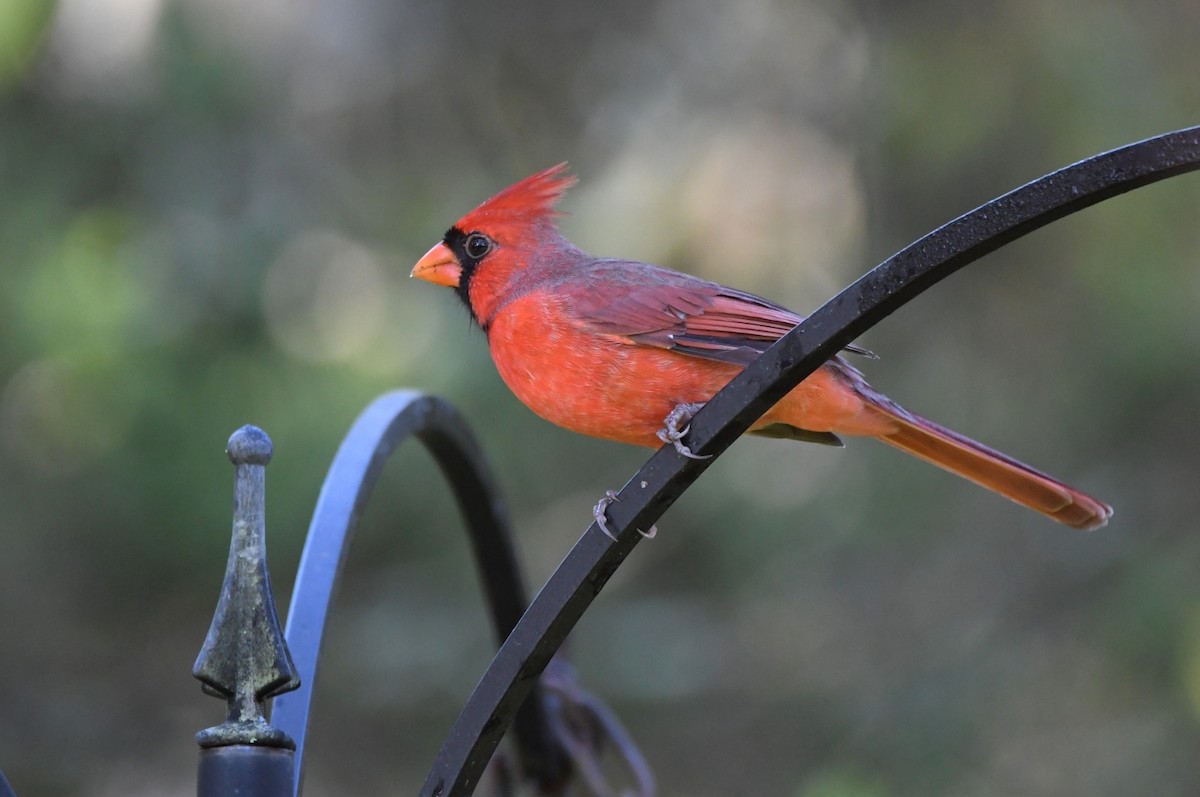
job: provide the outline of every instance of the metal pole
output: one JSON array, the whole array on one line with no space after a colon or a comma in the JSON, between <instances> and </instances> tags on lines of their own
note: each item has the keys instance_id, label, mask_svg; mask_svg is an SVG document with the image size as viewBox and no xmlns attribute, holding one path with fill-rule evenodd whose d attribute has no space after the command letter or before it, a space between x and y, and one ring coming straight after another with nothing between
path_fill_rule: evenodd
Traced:
<instances>
[{"instance_id":1,"label":"metal pole","mask_svg":"<svg viewBox=\"0 0 1200 797\"><path fill-rule=\"evenodd\" d=\"M292 794L294 751L290 749L253 745L227 745L201 749L198 768L197 793L199 797L228 797L232 795L243 795L259 797L274 797Z\"/></svg>"}]
</instances>

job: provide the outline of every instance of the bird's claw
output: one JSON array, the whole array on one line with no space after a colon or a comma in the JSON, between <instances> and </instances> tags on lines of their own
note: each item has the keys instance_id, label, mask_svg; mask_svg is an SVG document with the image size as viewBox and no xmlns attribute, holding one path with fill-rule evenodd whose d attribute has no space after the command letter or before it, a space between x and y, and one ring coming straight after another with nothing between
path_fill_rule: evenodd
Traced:
<instances>
[{"instance_id":1,"label":"bird's claw","mask_svg":"<svg viewBox=\"0 0 1200 797\"><path fill-rule=\"evenodd\" d=\"M593 517L597 525L604 534L614 541L618 538L613 534L608 526L606 514L607 507L613 503L621 500L615 490L608 490L593 509ZM657 533L657 526L653 524L648 531L638 530L639 534L646 539L653 539Z\"/></svg>"},{"instance_id":2,"label":"bird's claw","mask_svg":"<svg viewBox=\"0 0 1200 797\"><path fill-rule=\"evenodd\" d=\"M593 516L596 523L600 530L611 539L616 542L617 538L610 530L607 523L606 510L609 505L620 500L614 490L608 490L593 509Z\"/></svg>"},{"instance_id":3,"label":"bird's claw","mask_svg":"<svg viewBox=\"0 0 1200 797\"><path fill-rule=\"evenodd\" d=\"M672 444L678 453L687 458L699 460L711 458L712 455L697 455L681 439L690 431L690 420L704 405L700 403L684 403L676 406L664 419L664 428L659 430L656 434L659 439L665 443Z\"/></svg>"}]
</instances>

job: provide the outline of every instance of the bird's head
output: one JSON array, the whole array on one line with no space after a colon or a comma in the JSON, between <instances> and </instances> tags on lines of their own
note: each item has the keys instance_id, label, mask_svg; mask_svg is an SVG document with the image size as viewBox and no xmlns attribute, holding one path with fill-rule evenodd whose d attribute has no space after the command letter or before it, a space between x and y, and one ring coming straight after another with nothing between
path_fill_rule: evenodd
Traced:
<instances>
[{"instance_id":1,"label":"bird's head","mask_svg":"<svg viewBox=\"0 0 1200 797\"><path fill-rule=\"evenodd\" d=\"M555 204L577 180L567 173L567 163L559 163L504 189L458 220L416 264L410 275L436 284L452 287L469 308L476 321L486 328L495 310L514 294L522 280L540 267L552 267L571 259L563 256L579 252L557 231Z\"/></svg>"}]
</instances>

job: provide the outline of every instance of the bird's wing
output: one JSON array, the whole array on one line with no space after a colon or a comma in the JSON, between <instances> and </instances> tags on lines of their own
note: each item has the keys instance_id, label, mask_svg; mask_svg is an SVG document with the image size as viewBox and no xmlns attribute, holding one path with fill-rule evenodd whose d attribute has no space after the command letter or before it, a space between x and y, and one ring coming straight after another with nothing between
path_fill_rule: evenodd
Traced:
<instances>
[{"instance_id":1,"label":"bird's wing","mask_svg":"<svg viewBox=\"0 0 1200 797\"><path fill-rule=\"evenodd\" d=\"M766 299L685 274L637 262L605 260L590 265L586 279L564 283L572 315L580 326L593 332L625 338L629 342L672 350L695 357L747 365L801 321L802 317ZM866 350L851 346L848 351L870 355Z\"/></svg>"}]
</instances>

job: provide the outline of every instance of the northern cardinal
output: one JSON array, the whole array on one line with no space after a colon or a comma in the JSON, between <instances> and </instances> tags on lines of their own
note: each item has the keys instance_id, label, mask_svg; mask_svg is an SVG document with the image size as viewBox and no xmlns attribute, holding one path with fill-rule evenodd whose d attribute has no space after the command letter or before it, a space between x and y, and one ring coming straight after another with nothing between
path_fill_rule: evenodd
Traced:
<instances>
[{"instance_id":1,"label":"northern cardinal","mask_svg":"<svg viewBox=\"0 0 1200 797\"><path fill-rule=\"evenodd\" d=\"M411 276L453 288L484 332L500 376L519 399L541 417L575 432L653 448L669 441L684 456L696 456L682 441L691 415L750 362L802 320L800 316L766 299L685 274L637 261L593 257L574 246L557 230L555 204L575 182L563 163L533 175L497 193L457 221L414 267ZM1016 460L912 413L873 389L856 368L837 355L800 383L752 426L749 434L841 445L838 435L872 437L952 472L1073 528L1093 529L1106 525L1113 508ZM603 512L613 492L596 507L595 518L607 533Z\"/></svg>"}]
</instances>

